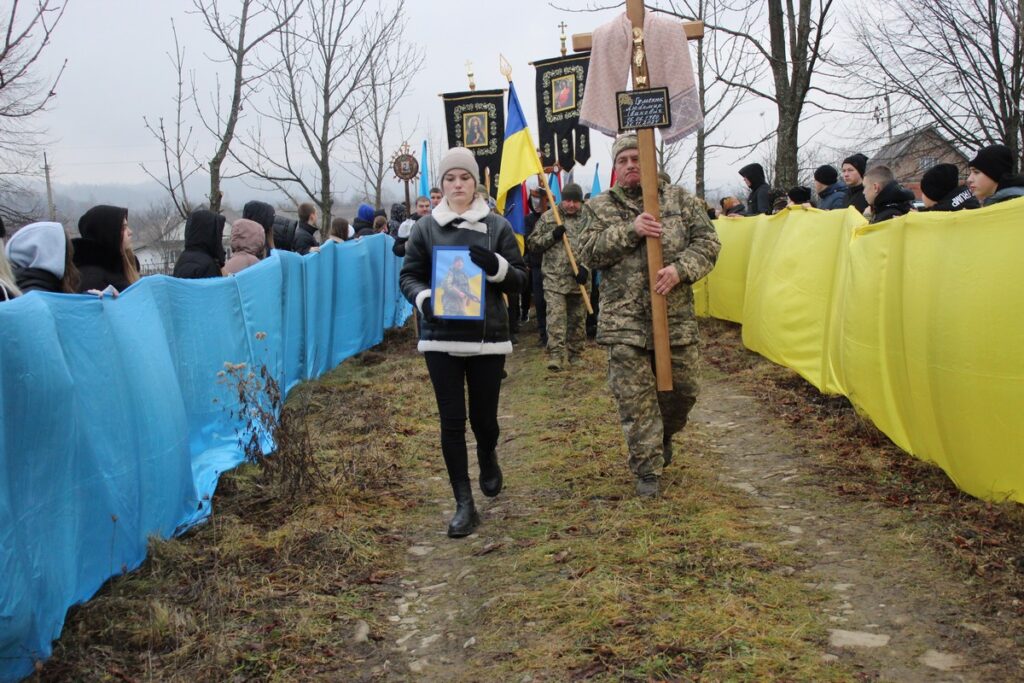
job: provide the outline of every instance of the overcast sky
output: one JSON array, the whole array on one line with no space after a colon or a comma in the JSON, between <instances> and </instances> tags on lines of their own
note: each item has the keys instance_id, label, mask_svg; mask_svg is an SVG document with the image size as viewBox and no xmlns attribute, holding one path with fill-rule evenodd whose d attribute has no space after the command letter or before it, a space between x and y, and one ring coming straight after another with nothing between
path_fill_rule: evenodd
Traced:
<instances>
[{"instance_id":1,"label":"overcast sky","mask_svg":"<svg viewBox=\"0 0 1024 683\"><path fill-rule=\"evenodd\" d=\"M54 72L65 57L69 61L52 108L41 118L53 142L47 147L58 187L79 183L140 183L145 181L139 162L159 163L160 147L143 127L143 116L173 116L174 73L167 54L173 47L170 21L173 17L186 50L188 66L197 71L200 88L209 88L217 71L228 81L227 69L208 60L217 50L198 17L185 11L192 3L185 0L70 0L67 12L39 66L44 71ZM511 62L518 93L536 141L536 108L534 94L534 71L528 62L558 55L560 21L568 23L567 34L589 31L612 17L615 12L581 14L560 12L541 0L510 4L463 0L408 0L409 29L407 39L424 47L426 62L403 106L400 126L416 151L429 130L437 141L444 140L443 106L438 93L467 89L465 61L472 61L479 90L505 86L499 68L499 52ZM595 163L601 163L602 184L608 184L610 140L595 134L595 155L575 175L588 189ZM723 156L710 162L708 187L736 185L736 157ZM763 130L772 125L772 115L758 116L768 104L754 101L735 125L738 129ZM253 126L255 113L250 109L240 123L240 130ZM208 139L199 154L209 158L212 148ZM396 125L392 144L395 148L402 142ZM584 6L581 0L565 0L566 4Z\"/></svg>"}]
</instances>

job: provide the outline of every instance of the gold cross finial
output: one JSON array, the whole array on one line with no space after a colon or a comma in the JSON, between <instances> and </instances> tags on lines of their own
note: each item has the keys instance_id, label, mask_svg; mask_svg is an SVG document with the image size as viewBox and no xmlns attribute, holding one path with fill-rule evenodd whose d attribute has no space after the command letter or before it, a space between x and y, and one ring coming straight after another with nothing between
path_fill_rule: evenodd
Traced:
<instances>
[{"instance_id":1,"label":"gold cross finial","mask_svg":"<svg viewBox=\"0 0 1024 683\"><path fill-rule=\"evenodd\" d=\"M563 21L558 25L561 31L560 37L561 45L561 55L564 56L567 54L566 41L567 37L565 33L565 29L567 28L567 24Z\"/></svg>"},{"instance_id":2,"label":"gold cross finial","mask_svg":"<svg viewBox=\"0 0 1024 683\"><path fill-rule=\"evenodd\" d=\"M474 76L473 69L471 61L467 60L465 64L467 71L467 75L469 83L469 88L471 91L475 91L476 85L474 80Z\"/></svg>"}]
</instances>

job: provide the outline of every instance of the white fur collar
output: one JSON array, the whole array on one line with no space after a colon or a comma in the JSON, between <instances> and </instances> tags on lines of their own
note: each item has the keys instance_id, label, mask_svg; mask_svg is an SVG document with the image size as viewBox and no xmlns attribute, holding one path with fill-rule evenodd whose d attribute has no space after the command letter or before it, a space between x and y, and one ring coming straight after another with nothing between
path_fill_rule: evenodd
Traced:
<instances>
[{"instance_id":1,"label":"white fur collar","mask_svg":"<svg viewBox=\"0 0 1024 683\"><path fill-rule=\"evenodd\" d=\"M449 206L446 198L442 198L441 202L432 210L432 216L439 225L443 227L457 218L462 218L463 222L456 227L484 233L488 230L482 220L491 212L489 206L483 199L477 196L467 211L461 215L454 212Z\"/></svg>"}]
</instances>

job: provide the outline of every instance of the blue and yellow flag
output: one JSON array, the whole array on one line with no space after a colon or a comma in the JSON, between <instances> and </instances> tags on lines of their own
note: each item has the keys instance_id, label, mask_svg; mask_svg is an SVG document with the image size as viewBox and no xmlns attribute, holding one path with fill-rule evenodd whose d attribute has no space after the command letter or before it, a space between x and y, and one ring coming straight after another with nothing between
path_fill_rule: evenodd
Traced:
<instances>
[{"instance_id":1,"label":"blue and yellow flag","mask_svg":"<svg viewBox=\"0 0 1024 683\"><path fill-rule=\"evenodd\" d=\"M521 252L524 248L525 232L525 206L521 189L522 183L531 176L544 172L542 167L513 84L510 82L508 109L498 182L496 206L496 211L508 218L515 232Z\"/></svg>"},{"instance_id":2,"label":"blue and yellow flag","mask_svg":"<svg viewBox=\"0 0 1024 683\"><path fill-rule=\"evenodd\" d=\"M591 197L595 197L600 194L602 190L600 181L599 176L599 162L595 167L594 177L592 182Z\"/></svg>"}]
</instances>

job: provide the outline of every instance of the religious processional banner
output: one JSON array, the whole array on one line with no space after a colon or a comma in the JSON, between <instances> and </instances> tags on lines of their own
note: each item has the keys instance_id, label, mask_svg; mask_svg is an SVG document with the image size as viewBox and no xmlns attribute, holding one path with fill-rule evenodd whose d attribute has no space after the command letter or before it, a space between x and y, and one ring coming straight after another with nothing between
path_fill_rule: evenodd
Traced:
<instances>
[{"instance_id":1,"label":"religious processional banner","mask_svg":"<svg viewBox=\"0 0 1024 683\"><path fill-rule=\"evenodd\" d=\"M492 196L496 195L505 127L504 90L498 89L485 91L471 91L442 94L444 105L449 147L463 146L473 152L478 162L481 182L487 186L488 191Z\"/></svg>"},{"instance_id":2,"label":"religious processional banner","mask_svg":"<svg viewBox=\"0 0 1024 683\"><path fill-rule=\"evenodd\" d=\"M588 128L579 124L580 108L582 104L589 63L589 54L576 56L560 57L533 62L536 72L536 95L540 152L542 164L547 167L557 164L562 170L569 171L578 163L585 164L590 157L590 132Z\"/></svg>"}]
</instances>

